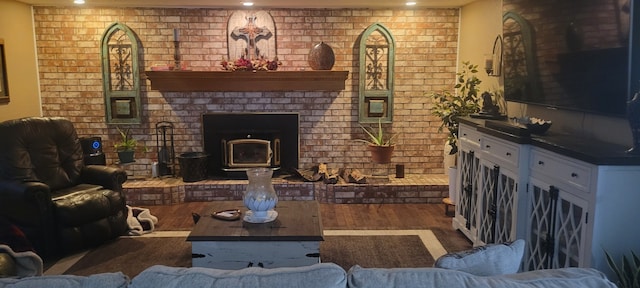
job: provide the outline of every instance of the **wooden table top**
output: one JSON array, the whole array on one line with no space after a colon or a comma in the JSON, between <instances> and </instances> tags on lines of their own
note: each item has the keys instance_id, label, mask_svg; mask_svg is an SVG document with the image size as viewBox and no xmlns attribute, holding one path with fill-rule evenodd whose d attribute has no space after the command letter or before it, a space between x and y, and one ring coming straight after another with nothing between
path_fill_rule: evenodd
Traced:
<instances>
[{"instance_id":1,"label":"wooden table top","mask_svg":"<svg viewBox=\"0 0 640 288\"><path fill-rule=\"evenodd\" d=\"M315 201L279 201L275 209L278 213L277 219L272 222L266 223L249 223L241 220L247 210L241 201L211 201L210 212L232 209L239 209L242 214L239 220L233 221L227 221L214 218L209 215L203 215L195 226L187 238L187 241L323 241L323 232L319 209L319 204Z\"/></svg>"}]
</instances>

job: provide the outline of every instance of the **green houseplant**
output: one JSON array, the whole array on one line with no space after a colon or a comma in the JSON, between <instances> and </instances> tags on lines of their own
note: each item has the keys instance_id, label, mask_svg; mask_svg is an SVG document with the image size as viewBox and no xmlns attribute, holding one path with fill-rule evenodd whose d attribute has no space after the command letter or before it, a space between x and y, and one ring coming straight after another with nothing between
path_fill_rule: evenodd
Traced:
<instances>
[{"instance_id":1,"label":"green houseplant","mask_svg":"<svg viewBox=\"0 0 640 288\"><path fill-rule=\"evenodd\" d=\"M131 137L130 133L130 129L128 128L124 130L117 126L116 127L121 138L119 142L115 143L114 146L118 155L121 164L129 163L134 162L134 154L138 144L137 140Z\"/></svg>"},{"instance_id":2,"label":"green houseplant","mask_svg":"<svg viewBox=\"0 0 640 288\"><path fill-rule=\"evenodd\" d=\"M360 126L367 135L369 137L366 139L356 139L356 141L362 142L367 144L367 149L371 152L372 162L382 164L390 163L390 161L395 145L394 141L398 134L385 135L382 128L381 119L379 119L377 129L371 128L367 128L361 125Z\"/></svg>"},{"instance_id":3,"label":"green houseplant","mask_svg":"<svg viewBox=\"0 0 640 288\"><path fill-rule=\"evenodd\" d=\"M476 113L480 110L479 99L478 95L480 90L477 86L482 82L475 75L478 71L478 66L470 63L469 61L463 62L462 71L457 73L456 84L454 87L454 92L447 91L435 92L430 95L433 97L433 105L430 112L441 119L442 123L438 130L441 132L446 128L448 132L447 142L451 147L449 154L456 154L458 150L457 143L459 122L457 118Z\"/></svg>"},{"instance_id":4,"label":"green houseplant","mask_svg":"<svg viewBox=\"0 0 640 288\"><path fill-rule=\"evenodd\" d=\"M617 286L620 288L640 288L640 259L632 250L631 254L631 258L623 255L620 266L617 265L610 254L605 251L605 254L607 262L612 271L615 273L618 279Z\"/></svg>"}]
</instances>

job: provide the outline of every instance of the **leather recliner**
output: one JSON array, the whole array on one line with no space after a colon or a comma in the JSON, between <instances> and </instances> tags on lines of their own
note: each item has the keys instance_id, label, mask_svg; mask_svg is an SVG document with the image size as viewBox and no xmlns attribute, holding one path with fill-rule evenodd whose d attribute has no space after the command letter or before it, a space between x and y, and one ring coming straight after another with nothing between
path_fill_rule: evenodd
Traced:
<instances>
[{"instance_id":1,"label":"leather recliner","mask_svg":"<svg viewBox=\"0 0 640 288\"><path fill-rule=\"evenodd\" d=\"M6 218L22 230L38 254L44 259L60 257L78 250L96 246L124 234L127 229L127 211L125 197L122 192L122 184L127 178L126 172L120 168L84 164L82 147L73 124L68 119L57 117L30 117L20 119L10 120L0 123L0 215Z\"/></svg>"}]
</instances>

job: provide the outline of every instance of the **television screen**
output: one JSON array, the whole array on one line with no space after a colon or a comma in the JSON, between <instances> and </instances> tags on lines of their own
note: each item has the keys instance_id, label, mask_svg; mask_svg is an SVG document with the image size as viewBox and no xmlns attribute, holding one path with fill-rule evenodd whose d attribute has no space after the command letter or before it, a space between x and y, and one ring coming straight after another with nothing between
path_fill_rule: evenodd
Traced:
<instances>
[{"instance_id":1,"label":"television screen","mask_svg":"<svg viewBox=\"0 0 640 288\"><path fill-rule=\"evenodd\" d=\"M544 0L503 0L503 59L504 93L506 101L512 101L621 117L625 115L627 100L632 92L630 76L630 57L632 17L632 0L594 0L572 1Z\"/></svg>"}]
</instances>

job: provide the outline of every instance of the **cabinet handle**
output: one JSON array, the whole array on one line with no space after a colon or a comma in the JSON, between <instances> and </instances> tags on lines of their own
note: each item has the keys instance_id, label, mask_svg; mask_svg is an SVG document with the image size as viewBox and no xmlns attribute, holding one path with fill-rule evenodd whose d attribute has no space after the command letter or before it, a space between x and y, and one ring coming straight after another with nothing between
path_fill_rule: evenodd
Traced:
<instances>
[{"instance_id":1,"label":"cabinet handle","mask_svg":"<svg viewBox=\"0 0 640 288\"><path fill-rule=\"evenodd\" d=\"M571 175L572 178L577 178L578 176L578 174L574 172L572 172Z\"/></svg>"},{"instance_id":2,"label":"cabinet handle","mask_svg":"<svg viewBox=\"0 0 640 288\"><path fill-rule=\"evenodd\" d=\"M487 148L488 148L492 147L489 145L484 146Z\"/></svg>"},{"instance_id":3,"label":"cabinet handle","mask_svg":"<svg viewBox=\"0 0 640 288\"><path fill-rule=\"evenodd\" d=\"M508 153L507 151L506 156L511 156L512 155L509 151Z\"/></svg>"},{"instance_id":4,"label":"cabinet handle","mask_svg":"<svg viewBox=\"0 0 640 288\"><path fill-rule=\"evenodd\" d=\"M541 161L538 161L539 166L540 165L544 165L544 162L540 160Z\"/></svg>"}]
</instances>

